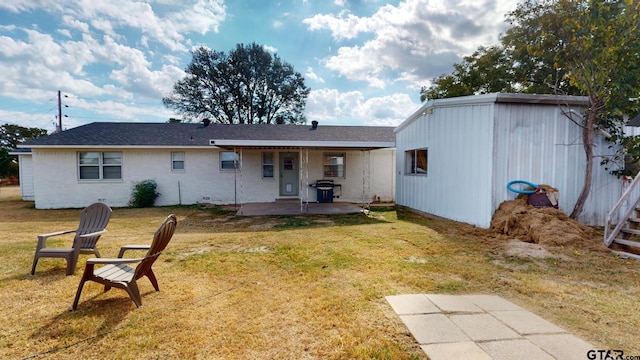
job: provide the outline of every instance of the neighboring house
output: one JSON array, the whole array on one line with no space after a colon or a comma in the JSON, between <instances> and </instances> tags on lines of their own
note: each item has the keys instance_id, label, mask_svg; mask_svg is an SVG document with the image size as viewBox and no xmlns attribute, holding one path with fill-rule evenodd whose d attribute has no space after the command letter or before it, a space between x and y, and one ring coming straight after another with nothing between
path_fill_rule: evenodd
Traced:
<instances>
[{"instance_id":1,"label":"neighboring house","mask_svg":"<svg viewBox=\"0 0 640 360\"><path fill-rule=\"evenodd\" d=\"M114 207L128 206L133 185L142 180L151 179L157 182L160 195L155 205L193 204L197 203L236 204L263 202L273 202L279 199L298 199L302 202L317 202L317 191L313 186L317 180L328 179L335 183L333 198L320 200L366 203L376 200L393 202L395 193L395 138L392 127L346 126L299 125L211 124L206 123L93 123L25 142L17 147L32 151L19 154L21 169L21 186L32 191L32 195L24 198L34 200L36 208L78 208L100 200Z\"/></svg>"},{"instance_id":2,"label":"neighboring house","mask_svg":"<svg viewBox=\"0 0 640 360\"><path fill-rule=\"evenodd\" d=\"M489 227L494 212L503 201L514 199L518 195L505 187L511 180L524 180L537 184L545 184L558 188L560 196L559 208L570 215L583 187L586 163L580 127L568 119L565 114L579 115L589 105L587 97L514 94L487 94L429 101L396 128L397 181L396 205L486 228ZM604 226L607 213L612 209L628 182L609 174L600 163L602 155L613 152L602 134L596 140L593 180L590 195L579 219L583 224Z\"/></svg>"}]
</instances>

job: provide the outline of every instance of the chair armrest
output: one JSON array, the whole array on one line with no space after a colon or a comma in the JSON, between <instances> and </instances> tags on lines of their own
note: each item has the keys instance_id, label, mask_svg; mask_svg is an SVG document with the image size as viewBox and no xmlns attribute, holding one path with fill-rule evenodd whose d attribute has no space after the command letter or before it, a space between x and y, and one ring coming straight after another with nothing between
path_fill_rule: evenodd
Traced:
<instances>
[{"instance_id":1,"label":"chair armrest","mask_svg":"<svg viewBox=\"0 0 640 360\"><path fill-rule=\"evenodd\" d=\"M47 239L45 238L61 235L75 232L78 230L63 230L65 231L51 232L53 233L42 234L38 235L38 238L42 238Z\"/></svg>"},{"instance_id":2,"label":"chair armrest","mask_svg":"<svg viewBox=\"0 0 640 360\"><path fill-rule=\"evenodd\" d=\"M142 258L129 259L113 258L89 258L91 259L87 259L86 265L93 264L99 264L103 265L106 264L124 264L135 263L139 262L144 259Z\"/></svg>"},{"instance_id":3,"label":"chair armrest","mask_svg":"<svg viewBox=\"0 0 640 360\"><path fill-rule=\"evenodd\" d=\"M41 234L37 236L38 239L37 250L41 249L46 247L46 240L50 237L72 233L76 232L76 230L63 230L65 231L61 231L44 234Z\"/></svg>"},{"instance_id":4,"label":"chair armrest","mask_svg":"<svg viewBox=\"0 0 640 360\"><path fill-rule=\"evenodd\" d=\"M77 237L91 237L99 235L101 235L107 232L107 230L105 229L99 231L90 233L80 235Z\"/></svg>"},{"instance_id":5,"label":"chair armrest","mask_svg":"<svg viewBox=\"0 0 640 360\"><path fill-rule=\"evenodd\" d=\"M148 251L150 249L151 245L125 245L121 247L118 256L118 258L122 258L126 250L146 250Z\"/></svg>"}]
</instances>

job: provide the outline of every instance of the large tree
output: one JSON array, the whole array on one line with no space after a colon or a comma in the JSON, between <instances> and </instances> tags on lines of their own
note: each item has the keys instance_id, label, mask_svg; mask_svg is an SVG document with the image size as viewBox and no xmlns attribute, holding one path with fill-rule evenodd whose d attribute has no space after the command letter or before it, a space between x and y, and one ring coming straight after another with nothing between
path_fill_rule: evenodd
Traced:
<instances>
[{"instance_id":1,"label":"large tree","mask_svg":"<svg viewBox=\"0 0 640 360\"><path fill-rule=\"evenodd\" d=\"M15 149L18 144L26 140L36 138L47 135L47 130L33 127L31 128L24 127L12 124L4 124L0 126L0 176L18 176L18 166L14 156L9 155L9 151Z\"/></svg>"},{"instance_id":2,"label":"large tree","mask_svg":"<svg viewBox=\"0 0 640 360\"><path fill-rule=\"evenodd\" d=\"M305 85L303 77L289 64L280 59L278 55L269 53L260 45L253 43L249 45L238 44L235 49L227 53L200 47L192 52L193 58L186 70L186 76L175 84L172 93L163 98L164 105L177 111L189 119L209 118L220 123L262 123L271 124L302 123L306 122L304 111L309 90Z\"/></svg>"},{"instance_id":3,"label":"large tree","mask_svg":"<svg viewBox=\"0 0 640 360\"><path fill-rule=\"evenodd\" d=\"M514 92L518 91L515 75L512 70L513 66L511 57L500 45L490 47L481 47L471 55L463 58L462 62L455 64L453 73L448 75L444 74L434 79L430 87L423 86L421 90L421 100L434 99L498 92Z\"/></svg>"},{"instance_id":4,"label":"large tree","mask_svg":"<svg viewBox=\"0 0 640 360\"><path fill-rule=\"evenodd\" d=\"M472 84L464 95L482 93L485 88L491 91L516 91L520 92L583 95L589 97L590 105L585 114L579 118L567 112L567 117L582 128L582 143L586 157L586 167L583 188L571 214L571 218L577 218L581 213L591 190L596 135L604 130L611 141L622 145L634 143L621 132L625 117L638 111L638 103L629 100L640 97L640 3L636 0L528 0L518 5L516 10L508 14L507 19L511 26L502 38L501 45L494 48L501 56L488 52L478 52L455 67L456 71L452 75L454 81L444 81L445 75L435 79L431 87L422 87L421 98L455 93L462 88L456 81ZM478 80L473 74L485 71L505 81L480 78L478 84L468 80ZM500 60L495 62L499 67L491 69L492 58ZM605 163L612 159L602 159Z\"/></svg>"}]
</instances>

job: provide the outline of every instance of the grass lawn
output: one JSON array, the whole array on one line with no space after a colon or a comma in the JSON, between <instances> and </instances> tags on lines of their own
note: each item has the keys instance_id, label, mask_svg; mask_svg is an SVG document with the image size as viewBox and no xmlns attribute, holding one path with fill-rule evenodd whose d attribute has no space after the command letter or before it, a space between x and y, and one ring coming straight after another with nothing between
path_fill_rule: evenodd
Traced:
<instances>
[{"instance_id":1,"label":"grass lawn","mask_svg":"<svg viewBox=\"0 0 640 360\"><path fill-rule=\"evenodd\" d=\"M20 201L17 188L1 187L0 198L0 358L111 359L427 359L385 299L386 295L419 293L496 294L551 321L601 349L623 349L626 355L640 355L640 262L620 259L601 247L602 238L586 239L584 248L548 248L552 256L542 258L508 255L505 246L510 239L464 224L418 216L389 209L374 210L370 215L238 217L219 208L165 207L141 209L115 208L107 232L98 244L103 257L115 257L121 244L149 243L156 228L170 212L178 216L178 228L165 253L154 266L161 290L156 293L146 278L139 282L144 307L138 309L123 290L115 289L105 293L98 283L86 283L77 311L69 312L87 255L81 255L75 275L66 277L63 259L40 259L35 277L29 274L37 234L76 228L80 209L36 210L31 202ZM64 238L54 243L63 246L71 238Z\"/></svg>"}]
</instances>

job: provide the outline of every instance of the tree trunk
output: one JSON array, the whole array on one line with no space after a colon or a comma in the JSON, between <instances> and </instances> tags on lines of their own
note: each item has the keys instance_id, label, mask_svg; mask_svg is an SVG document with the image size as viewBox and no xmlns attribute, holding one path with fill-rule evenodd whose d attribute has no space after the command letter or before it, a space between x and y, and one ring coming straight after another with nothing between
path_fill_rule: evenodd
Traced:
<instances>
[{"instance_id":1,"label":"tree trunk","mask_svg":"<svg viewBox=\"0 0 640 360\"><path fill-rule=\"evenodd\" d=\"M570 217L572 219L576 220L582 212L587 199L590 194L593 174L593 158L594 160L593 152L595 133L595 127L597 112L597 106L592 106L598 102L591 100L592 105L587 117L587 121L583 124L582 133L583 145L586 158L586 167L584 177L584 184Z\"/></svg>"}]
</instances>

